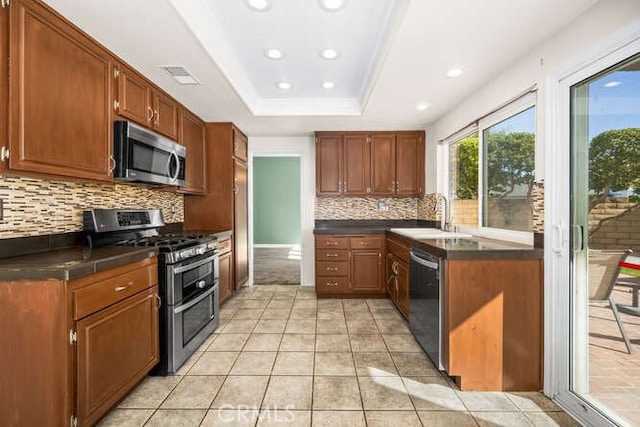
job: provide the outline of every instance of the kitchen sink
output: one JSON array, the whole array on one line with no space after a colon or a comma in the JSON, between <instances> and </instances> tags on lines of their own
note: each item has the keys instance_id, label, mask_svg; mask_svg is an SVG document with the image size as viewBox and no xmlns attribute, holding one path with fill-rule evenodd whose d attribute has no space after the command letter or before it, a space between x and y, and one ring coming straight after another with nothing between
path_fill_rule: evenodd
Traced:
<instances>
[{"instance_id":1,"label":"kitchen sink","mask_svg":"<svg viewBox=\"0 0 640 427\"><path fill-rule=\"evenodd\" d=\"M399 234L416 239L446 239L465 238L469 238L473 236L468 233L453 232L449 232L434 228L391 228L390 231Z\"/></svg>"}]
</instances>

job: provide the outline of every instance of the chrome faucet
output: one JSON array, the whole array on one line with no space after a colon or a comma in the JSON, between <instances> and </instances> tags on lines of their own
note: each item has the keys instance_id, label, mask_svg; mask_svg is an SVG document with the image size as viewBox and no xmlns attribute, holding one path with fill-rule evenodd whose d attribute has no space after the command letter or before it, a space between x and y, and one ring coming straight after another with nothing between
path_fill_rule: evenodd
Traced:
<instances>
[{"instance_id":1,"label":"chrome faucet","mask_svg":"<svg viewBox=\"0 0 640 427\"><path fill-rule=\"evenodd\" d=\"M441 226L440 228L444 231L450 231L451 224L451 220L449 216L450 214L450 209L449 202L446 197L442 193L438 193L436 199L436 211L440 211L440 218Z\"/></svg>"}]
</instances>

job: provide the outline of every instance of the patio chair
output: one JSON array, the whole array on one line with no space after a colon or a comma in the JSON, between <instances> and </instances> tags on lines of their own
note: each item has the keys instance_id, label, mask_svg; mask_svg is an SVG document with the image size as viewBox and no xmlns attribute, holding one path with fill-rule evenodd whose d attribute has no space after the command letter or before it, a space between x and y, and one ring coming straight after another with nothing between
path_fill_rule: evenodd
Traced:
<instances>
[{"instance_id":1,"label":"patio chair","mask_svg":"<svg viewBox=\"0 0 640 427\"><path fill-rule=\"evenodd\" d=\"M626 305L615 303L612 298L612 292L618 280L620 269L620 262L624 262L632 252L631 250L589 250L589 301L607 301L613 312L617 324L629 353L634 354L633 348L625 331L619 315L619 310L621 306L626 307ZM624 313L628 313L626 309ZM640 315L636 314L630 313L634 315Z\"/></svg>"}]
</instances>

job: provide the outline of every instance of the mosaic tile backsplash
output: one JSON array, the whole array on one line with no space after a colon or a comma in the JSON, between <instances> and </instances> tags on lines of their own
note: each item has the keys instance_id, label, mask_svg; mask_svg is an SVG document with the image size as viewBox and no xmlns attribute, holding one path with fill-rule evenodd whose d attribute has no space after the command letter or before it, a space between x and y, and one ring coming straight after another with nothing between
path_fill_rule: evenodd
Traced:
<instances>
[{"instance_id":1,"label":"mosaic tile backsplash","mask_svg":"<svg viewBox=\"0 0 640 427\"><path fill-rule=\"evenodd\" d=\"M24 237L76 231L82 231L82 210L97 208L158 208L162 210L166 223L183 222L184 197L180 194L152 189L142 186L118 184L81 183L13 177L0 178L0 196L4 205L4 217L0 222L0 238Z\"/></svg>"},{"instance_id":2,"label":"mosaic tile backsplash","mask_svg":"<svg viewBox=\"0 0 640 427\"><path fill-rule=\"evenodd\" d=\"M361 219L414 219L435 220L435 195L427 195L421 198L383 198L361 197L316 197L315 204L315 219L320 220L337 219L335 220L350 219L354 220ZM379 210L384 206L389 210Z\"/></svg>"}]
</instances>

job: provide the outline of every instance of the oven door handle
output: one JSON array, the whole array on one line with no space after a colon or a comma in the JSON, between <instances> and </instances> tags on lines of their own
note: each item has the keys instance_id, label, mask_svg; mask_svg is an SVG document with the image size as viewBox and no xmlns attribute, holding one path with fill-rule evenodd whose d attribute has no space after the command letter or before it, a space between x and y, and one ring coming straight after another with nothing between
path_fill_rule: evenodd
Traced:
<instances>
[{"instance_id":1,"label":"oven door handle","mask_svg":"<svg viewBox=\"0 0 640 427\"><path fill-rule=\"evenodd\" d=\"M175 274L181 273L188 270L199 267L212 261L215 259L216 255L211 256L197 262L183 266L172 269Z\"/></svg>"},{"instance_id":2,"label":"oven door handle","mask_svg":"<svg viewBox=\"0 0 640 427\"><path fill-rule=\"evenodd\" d=\"M427 260L424 259L417 256L413 253L410 253L411 260L416 262L421 265L431 269L438 270L439 266L437 263Z\"/></svg>"},{"instance_id":3,"label":"oven door handle","mask_svg":"<svg viewBox=\"0 0 640 427\"><path fill-rule=\"evenodd\" d=\"M212 286L211 288L192 301L174 308L174 314L178 314L192 307L208 297L213 293L214 293L216 287Z\"/></svg>"}]
</instances>

